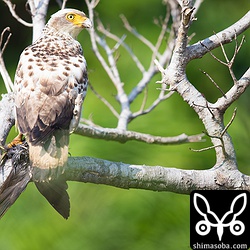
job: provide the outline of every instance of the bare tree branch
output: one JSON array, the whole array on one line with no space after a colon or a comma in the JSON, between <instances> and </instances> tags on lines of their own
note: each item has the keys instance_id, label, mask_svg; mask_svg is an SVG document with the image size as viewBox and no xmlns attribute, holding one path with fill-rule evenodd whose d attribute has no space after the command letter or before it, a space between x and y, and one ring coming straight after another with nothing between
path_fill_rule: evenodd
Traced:
<instances>
[{"instance_id":1,"label":"bare tree branch","mask_svg":"<svg viewBox=\"0 0 250 250\"><path fill-rule=\"evenodd\" d=\"M10 0L3 0L3 2L5 2L8 7L10 11L10 12L15 19L20 23L24 25L24 26L31 27L33 26L33 24L25 21L17 15L16 11L15 10L15 5L13 4L12 3Z\"/></svg>"},{"instance_id":2,"label":"bare tree branch","mask_svg":"<svg viewBox=\"0 0 250 250\"><path fill-rule=\"evenodd\" d=\"M75 131L76 134L87 136L93 138L103 139L108 140L117 141L123 143L128 142L126 141L134 140L144 142L151 144L157 144L172 145L185 143L196 142L201 142L203 137L203 134L201 134L189 136L185 134L182 134L178 136L170 137L155 136L148 134L141 133L133 131L121 131L118 129L107 128L97 127L80 124L79 125L78 127Z\"/></svg>"},{"instance_id":3,"label":"bare tree branch","mask_svg":"<svg viewBox=\"0 0 250 250\"><path fill-rule=\"evenodd\" d=\"M12 92L14 88L14 87L13 83L5 66L4 60L3 58L3 54L6 47L8 43L11 36L10 30L9 26L2 31L0 39L0 73L2 77L6 88L8 93ZM4 36L6 32L9 32L9 34L7 37L6 41L4 43Z\"/></svg>"},{"instance_id":4,"label":"bare tree branch","mask_svg":"<svg viewBox=\"0 0 250 250\"><path fill-rule=\"evenodd\" d=\"M221 93L224 97L226 97L224 92L220 87L213 79L209 74L204 71L200 70L203 74L205 74L216 87Z\"/></svg>"},{"instance_id":5,"label":"bare tree branch","mask_svg":"<svg viewBox=\"0 0 250 250\"><path fill-rule=\"evenodd\" d=\"M226 98L222 97L217 100L217 102L212 106L215 107L216 107L224 112L230 105L242 95L250 84L250 66L247 70L237 82L225 95Z\"/></svg>"},{"instance_id":6,"label":"bare tree branch","mask_svg":"<svg viewBox=\"0 0 250 250\"><path fill-rule=\"evenodd\" d=\"M106 36L117 42L117 44L119 44L123 46L128 52L138 68L142 73L145 72L145 68L144 67L139 60L132 51L131 49L124 41L126 37L127 36L123 35L122 38L120 38L114 34L113 34L106 29L104 27L100 20L98 20L98 25L97 29ZM112 51L114 51L113 49Z\"/></svg>"},{"instance_id":7,"label":"bare tree branch","mask_svg":"<svg viewBox=\"0 0 250 250\"><path fill-rule=\"evenodd\" d=\"M234 120L235 112L228 124L224 125L223 116L226 109L237 99L242 95L250 83L250 67L240 79L234 79L234 74L230 71L235 84L214 103L210 103L194 86L188 79L186 75L186 66L191 60L201 57L215 48L221 46L226 60L226 65L230 69L242 44L242 40L240 45L236 44L233 56L230 61L222 45L232 41L237 36L246 30L250 25L250 12L230 27L198 43L188 46L188 32L196 10L185 1L168 0L167 3L170 8L165 17L155 45L140 34L123 18L127 29L151 49L152 56L149 60L149 66L147 70L125 42L125 36L119 37L109 31L99 22L99 32L106 35L103 39L95 29L90 30L90 36L94 52L103 67L117 90L117 99L121 107L120 114L104 99L97 95L110 109L118 119L117 128L105 128L91 124L91 126L80 124L75 133L93 138L118 141L123 143L130 140L135 140L148 143L168 145L202 141L203 134L188 136L184 134L172 137L155 136L127 130L128 123L133 119L141 115L149 113L162 101L171 96L174 92L178 93L197 114L205 127L206 133L211 139L212 145L204 149L195 150L202 151L210 149L214 149L216 153L216 162L210 170L186 170L156 166L133 165L108 161L89 157L69 158L68 167L65 172L66 179L71 181L88 182L110 185L121 188L133 188L162 191L170 191L180 193L189 193L194 189L241 189L250 190L250 177L238 172L235 150L227 130ZM125 91L123 82L116 64L116 58L114 54L120 46L124 47L136 65L142 78L128 95ZM149 108L145 108L146 92L139 111L132 113L129 105L144 91L158 69L162 75L162 88L159 95ZM3 96L0 102L0 119L2 123L0 129L0 143L4 146L7 135L14 123L14 108L13 93ZM33 40L37 38L43 27L49 1L28 0L32 15L33 27L35 32ZM158 53L168 28L168 21L171 16L174 23L171 27L166 48L162 54ZM86 0L90 18L94 25L94 10L100 0ZM112 48L107 44L106 38L114 40L117 44ZM198 0L194 2L199 7L202 1ZM99 50L104 48L105 56ZM67 2L63 0L62 5Z\"/></svg>"},{"instance_id":8,"label":"bare tree branch","mask_svg":"<svg viewBox=\"0 0 250 250\"><path fill-rule=\"evenodd\" d=\"M157 72L157 70L153 62L155 58L158 58L160 64L165 65L170 60L174 42L174 38L172 34L169 35L168 46L162 55L158 52L159 48L163 42L167 30L167 26L170 15L168 10L162 24L161 30L155 45L154 45L147 39L132 28L124 16L121 17L127 30L136 36L142 43L146 44L153 53L150 62L150 67L146 70L142 63L129 46L125 42L125 36L119 37L115 35L105 28L100 19L97 20L97 30L106 36L101 38L94 30L90 30L90 35L94 52L100 62L110 78L117 91L116 100L120 103L121 109L118 119L117 128L122 131L126 131L128 123L137 116L151 112L159 103L168 97L162 94L161 94L147 111L141 111L133 114L131 110L130 105L143 90L145 89L152 78ZM129 94L125 93L124 86L125 83L120 79L120 75L116 65L116 61L113 54L119 46L123 46L131 57L142 74L142 78ZM86 1L89 11L89 15L93 23L95 1ZM112 50L106 41L106 37L116 41L116 44ZM99 50L98 45L102 47L106 53L107 59L102 56Z\"/></svg>"},{"instance_id":9,"label":"bare tree branch","mask_svg":"<svg viewBox=\"0 0 250 250\"><path fill-rule=\"evenodd\" d=\"M200 58L210 51L218 47L222 44L224 44L232 42L235 37L235 36L239 36L241 34L250 27L250 11L248 11L240 20L234 23L234 24L220 32L205 39L187 47L186 54L187 60L188 62L193 59L196 58Z\"/></svg>"},{"instance_id":10,"label":"bare tree branch","mask_svg":"<svg viewBox=\"0 0 250 250\"><path fill-rule=\"evenodd\" d=\"M1 123L0 132L0 146L4 146L8 135L10 130L13 126L15 122L14 111L13 113L14 107L14 95L13 93L9 93L9 94L2 95L2 98L0 102L0 119Z\"/></svg>"},{"instance_id":11,"label":"bare tree branch","mask_svg":"<svg viewBox=\"0 0 250 250\"><path fill-rule=\"evenodd\" d=\"M131 120L134 119L139 116L147 114L153 110L155 108L163 101L171 97L174 93L173 91L168 92L170 93L165 94L165 89L162 89L160 92L160 93L157 99L152 103L150 107L146 109L142 108L138 111L133 113L131 117Z\"/></svg>"},{"instance_id":12,"label":"bare tree branch","mask_svg":"<svg viewBox=\"0 0 250 250\"><path fill-rule=\"evenodd\" d=\"M66 6L67 0L63 0L63 2L61 8L62 9L64 9Z\"/></svg>"},{"instance_id":13,"label":"bare tree branch","mask_svg":"<svg viewBox=\"0 0 250 250\"><path fill-rule=\"evenodd\" d=\"M159 56L161 54L158 54L158 50L156 50L154 45L147 39L139 33L138 33L134 27L133 29L124 15L120 15L121 18L123 22L125 28L131 33L139 40L144 44L151 50L154 55L155 53ZM162 35L159 36L162 37ZM165 29L165 26L164 27ZM164 32L165 34L165 31Z\"/></svg>"},{"instance_id":14,"label":"bare tree branch","mask_svg":"<svg viewBox=\"0 0 250 250\"><path fill-rule=\"evenodd\" d=\"M30 9L32 19L33 27L33 36L32 40L33 42L37 40L41 34L43 27L44 29L45 24L45 20L47 13L48 5L50 0L42 0L44 1L36 0L28 0L28 2Z\"/></svg>"},{"instance_id":15,"label":"bare tree branch","mask_svg":"<svg viewBox=\"0 0 250 250\"><path fill-rule=\"evenodd\" d=\"M92 91L104 104L108 107L115 117L119 118L119 114L118 113L114 108L104 97L97 93L97 92L92 85L92 84L89 83L89 86Z\"/></svg>"},{"instance_id":16,"label":"bare tree branch","mask_svg":"<svg viewBox=\"0 0 250 250\"><path fill-rule=\"evenodd\" d=\"M65 173L67 180L71 181L88 182L113 186L125 189L136 188L157 191L169 191L177 193L188 194L193 190L202 189L237 189L250 191L250 177L243 174L235 170L228 170L229 166L224 165L213 169L214 170L183 170L174 168L170 168L158 166L132 165L119 162L112 162L105 160L87 157L78 158L70 157L69 160L69 167L67 168Z\"/></svg>"},{"instance_id":17,"label":"bare tree branch","mask_svg":"<svg viewBox=\"0 0 250 250\"><path fill-rule=\"evenodd\" d=\"M171 61L168 67L164 71L160 66L158 70L161 70L163 78L161 82L169 85L171 90L175 90L194 110L198 115L200 119L203 123L206 129L208 134L212 136L211 140L214 146L216 154L216 164L220 165L228 161L231 169L237 169L237 162L233 145L230 137L227 132L222 135L222 131L224 131L225 126L223 122L223 115L226 108L244 92L244 87L249 84L249 78L247 81L245 75L243 85L240 89L238 83L235 89L235 84L228 92L233 92L237 89L238 92L235 97L230 96L226 93L226 97L230 97L228 101L225 97L220 98L221 104L219 108L218 102L214 105L208 102L205 98L188 80L185 73L187 64L189 60L197 57L189 57L189 53L195 53L190 50L191 46L187 47L187 33L191 22L193 8L187 9L190 7L185 7L185 11L183 11L183 20L180 25L177 38L176 45ZM244 31L241 26L237 27L232 24L233 31L228 28L215 36L220 37L225 33L233 32L234 35ZM213 46L210 44L206 44L213 48L218 47L222 43L227 41L217 40L218 44ZM222 142L223 147L216 147L221 144ZM205 48L204 52L208 52ZM199 50L196 52L198 56ZM224 104L222 100L226 100ZM204 48L202 45L195 45L200 46ZM239 24L240 21L236 22Z\"/></svg>"}]
</instances>

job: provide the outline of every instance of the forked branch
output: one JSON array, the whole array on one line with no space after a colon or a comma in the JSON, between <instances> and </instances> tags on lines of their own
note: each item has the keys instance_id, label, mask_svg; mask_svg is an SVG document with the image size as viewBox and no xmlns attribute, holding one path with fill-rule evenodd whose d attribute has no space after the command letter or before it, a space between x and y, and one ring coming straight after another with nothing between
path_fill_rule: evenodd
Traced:
<instances>
[{"instance_id":1,"label":"forked branch","mask_svg":"<svg viewBox=\"0 0 250 250\"><path fill-rule=\"evenodd\" d=\"M9 93L13 92L14 88L14 86L9 74L6 68L5 63L3 58L3 54L6 47L8 43L11 36L10 30L9 26L2 31L0 38L0 72L4 82L7 92ZM5 34L8 33L6 40L4 40Z\"/></svg>"},{"instance_id":2,"label":"forked branch","mask_svg":"<svg viewBox=\"0 0 250 250\"><path fill-rule=\"evenodd\" d=\"M127 130L127 126L130 121L140 115L151 112L160 102L166 99L176 91L198 115L211 139L212 144L211 148L215 149L216 155L216 162L210 170L186 170L157 166L132 165L122 163L110 162L105 160L86 157L77 158L69 157L68 166L65 172L67 180L111 185L121 188L133 188L162 191L171 191L179 193L188 193L194 189L242 189L249 190L250 184L250 177L242 174L238 170L234 148L230 137L227 131L234 119L235 113L228 124L224 125L223 116L225 111L235 100L239 98L250 84L250 68L246 70L242 77L234 82L235 84L214 103L210 103L194 86L188 79L186 75L186 66L191 60L201 57L215 48L230 42L250 26L250 12L232 26L198 43L188 46L188 32L196 10L191 6L182 6L182 13L178 4L175 0L168 0L169 6L174 6L176 12L172 11L166 13L166 17L155 44L147 42L144 36L139 37L148 46L152 54L147 68L129 48L126 42L125 36L117 37L101 25L99 31L107 37L101 37L95 29L89 31L94 52L117 90L117 99L121 107L120 113L114 109L113 113L118 119L117 128L111 129L94 125L90 126L80 124L75 133L94 138L98 138L123 142L134 140L157 144L176 144L201 141L203 135L188 136L184 134L174 137L168 137L154 136ZM138 63L137 68L142 77L130 93L126 92L116 64L116 59L114 52L118 50L121 46L126 48L133 62ZM158 96L150 106L146 108L147 91L138 112L133 113L130 106L139 95L143 92L158 69L162 74L162 88ZM14 103L12 94L4 96L0 104L0 117L2 121L0 132L0 141L3 145L14 122ZM99 0L86 0L90 18L94 24L94 10ZM168 34L167 45L162 55L159 51L165 34ZM226 60L227 64L235 61L236 55L242 43L236 45L234 54L231 60ZM34 1L29 0L31 11L36 16L37 6ZM171 14L175 22L175 27L166 28ZM45 16L48 1L42 1L43 5L41 18ZM116 42L114 47L110 47L105 39L111 39ZM111 104L102 99L105 104L112 110ZM42 21L33 18L33 22L37 21L42 27ZM103 56L99 49L103 49L107 55ZM183 14L182 21L176 13ZM197 5L202 1L196 0ZM34 29L41 27L34 25ZM176 26L180 26L177 32ZM204 168L208 166L200 166Z\"/></svg>"},{"instance_id":3,"label":"forked branch","mask_svg":"<svg viewBox=\"0 0 250 250\"><path fill-rule=\"evenodd\" d=\"M33 25L33 24L28 22L24 20L16 13L15 8L16 7L15 4L14 4L9 0L3 0L3 2L5 2L8 7L10 12L15 19L20 23L23 25L28 27L32 27Z\"/></svg>"}]
</instances>

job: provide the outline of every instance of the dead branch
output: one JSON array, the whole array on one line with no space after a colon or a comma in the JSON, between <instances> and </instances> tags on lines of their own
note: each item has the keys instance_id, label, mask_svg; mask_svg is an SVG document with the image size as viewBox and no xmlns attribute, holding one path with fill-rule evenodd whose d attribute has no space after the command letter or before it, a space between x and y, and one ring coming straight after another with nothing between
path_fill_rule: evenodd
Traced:
<instances>
[{"instance_id":1,"label":"dead branch","mask_svg":"<svg viewBox=\"0 0 250 250\"><path fill-rule=\"evenodd\" d=\"M249 68L240 81L239 81L221 98L214 104L208 102L206 99L188 80L185 73L187 64L191 59L199 57L193 57L192 53L200 54L198 53L206 53L212 49L220 46L230 41L229 39L225 39L226 35L234 34L233 38L239 33L244 31L249 25L249 21L250 15L246 15L237 22L236 22L240 27L233 25L217 34L218 35L209 38L210 40L205 39L201 43L189 46L187 44L187 35L192 19L192 7L185 7L185 11L182 11L183 15L182 20L178 32L176 45L169 66L165 69L159 68L162 74L162 79L161 83L168 85L171 90L175 90L195 111L204 125L209 135L211 135L211 140L216 153L216 164L222 164L227 161L231 164L230 168L237 169L237 163L233 144L230 137L226 131L224 126L223 115L225 111L230 105L231 103L242 95L249 83L249 77L245 76L250 72ZM199 50L195 52L191 49L195 48ZM222 144L222 148L217 146ZM245 24L244 29L241 26ZM246 19L248 19L248 23L246 23Z\"/></svg>"},{"instance_id":2,"label":"dead branch","mask_svg":"<svg viewBox=\"0 0 250 250\"><path fill-rule=\"evenodd\" d=\"M36 0L28 0L28 4L30 8L30 12L32 20L33 28L33 33L32 42L36 41L40 36L43 29L45 25L45 18L46 20L47 11L49 3L50 0L42 0L44 1Z\"/></svg>"},{"instance_id":3,"label":"dead branch","mask_svg":"<svg viewBox=\"0 0 250 250\"><path fill-rule=\"evenodd\" d=\"M118 118L118 127L113 129L105 128L91 124L91 126L80 124L75 133L95 138L124 142L134 140L155 144L177 144L202 141L203 134L188 136L184 134L173 137L167 137L155 136L127 130L127 125L132 118L150 112L162 101L168 98L175 91L192 107L203 123L212 143L211 148L215 149L216 155L216 164L209 170L185 170L155 166L134 165L105 161L105 160L86 157L76 158L69 158L68 165L65 174L67 180L103 184L124 188L135 188L162 191L171 191L181 193L188 193L194 189L242 189L249 190L250 184L250 177L238 172L236 157L233 145L227 130L234 120L235 112L226 127L223 121L223 115L226 109L238 98L242 95L250 83L250 67L244 74L216 103L210 103L193 85L186 77L186 66L190 60L201 57L213 49L229 42L249 27L250 12L232 26L194 45L188 46L188 33L195 11L192 6L184 6L181 1L168 0L170 6L174 6L175 9L167 13L158 37L155 45L148 41L127 23L128 27L152 51L152 56L147 69L137 67L142 75L142 79L138 82L133 90L128 95L124 90L124 84L121 79L116 64L114 53L121 45L126 49L125 36L117 37L102 26L100 31L107 36L102 38L94 29L89 31L94 53L107 73L117 90L117 99L121 106L121 113L113 112ZM145 109L146 93L139 112L132 113L129 106L141 92L145 90L153 75L157 73L157 69L161 72L162 76L161 84L168 87L172 92L166 94L164 87L157 98L148 109ZM12 92L1 99L0 106L0 118L2 122L0 130L0 143L4 144L10 129L14 123L14 104ZM33 28L38 31L34 37L38 34L44 22L47 11L48 1L42 1L43 5L38 5L38 0L29 0L34 25ZM166 32L170 13L175 23L171 28L169 35L168 46L161 55L158 50ZM97 0L86 0L89 11L89 16L94 24L94 9L100 1ZM231 61L226 59L230 64L234 62L240 46L236 43L235 51ZM109 47L106 38L112 39L117 42L113 48ZM137 57L128 50L133 61L142 64ZM101 47L106 53L106 57L99 52ZM197 0L197 6L202 2ZM180 18L182 12L182 21Z\"/></svg>"},{"instance_id":4,"label":"dead branch","mask_svg":"<svg viewBox=\"0 0 250 250\"><path fill-rule=\"evenodd\" d=\"M241 34L250 27L250 11L248 11L242 18L229 27L220 32L194 44L187 47L186 55L187 57L187 62L191 61L192 59L199 58L203 57L205 54L220 46L220 44L224 44L229 43L236 37L234 36L238 36Z\"/></svg>"},{"instance_id":5,"label":"dead branch","mask_svg":"<svg viewBox=\"0 0 250 250\"><path fill-rule=\"evenodd\" d=\"M161 29L155 45L154 45L147 39L139 33L129 24L127 19L122 15L121 18L126 29L148 47L152 52L152 57L149 63L151 65L146 70L142 63L125 41L126 36L119 37L112 33L107 29L106 29L99 18L97 21L97 29L100 33L105 35L105 37L100 37L98 33L94 30L90 30L90 35L94 52L107 74L110 78L117 91L116 99L121 104L121 111L119 115L117 129L126 131L128 123L133 119L142 114L150 113L161 101L166 100L169 95L160 94L151 107L144 111L142 111L132 114L130 106L132 102L136 99L141 92L143 92L152 78L157 72L157 70L154 64L154 59L157 58L160 64L165 65L170 58L173 47L174 37L170 34L168 42L168 46L162 55L158 51L163 42L165 35L167 31L170 12L167 10L165 19L163 21ZM142 75L141 79L129 94L126 93L124 89L124 83L120 78L120 74L117 68L114 53L120 46L124 47ZM90 19L94 22L94 6L96 6L94 1L87 1ZM109 48L106 38L108 38L116 42L116 44L113 48ZM106 58L103 57L99 50L98 46L102 47L106 53ZM114 108L109 105L109 109L113 112ZM145 97L142 103L142 107L145 99Z\"/></svg>"},{"instance_id":6,"label":"dead branch","mask_svg":"<svg viewBox=\"0 0 250 250\"><path fill-rule=\"evenodd\" d=\"M164 89L163 88L160 92L160 93L158 97L151 105L151 106L146 109L145 110L143 105L140 110L136 112L134 112L131 116L131 120L134 119L139 116L144 115L149 113L154 109L163 101L164 101L172 96L175 93L172 91L168 92L170 93L164 94L166 90Z\"/></svg>"},{"instance_id":7,"label":"dead branch","mask_svg":"<svg viewBox=\"0 0 250 250\"><path fill-rule=\"evenodd\" d=\"M14 87L13 83L6 68L5 63L3 58L3 54L6 47L8 43L11 36L10 30L9 26L2 31L0 39L0 73L3 79L7 92L10 93L13 91ZM8 31L9 33L5 41L4 40L4 36Z\"/></svg>"},{"instance_id":8,"label":"dead branch","mask_svg":"<svg viewBox=\"0 0 250 250\"><path fill-rule=\"evenodd\" d=\"M5 94L1 96L2 98L0 102L0 118L1 122L0 133L0 146L4 146L8 135L15 122L14 114L13 109L14 111L14 95L12 91L11 93Z\"/></svg>"},{"instance_id":9,"label":"dead branch","mask_svg":"<svg viewBox=\"0 0 250 250\"><path fill-rule=\"evenodd\" d=\"M221 137L222 137L231 125L233 122L236 116L237 110L237 108L235 108L233 112L232 116L230 120L221 133Z\"/></svg>"},{"instance_id":10,"label":"dead branch","mask_svg":"<svg viewBox=\"0 0 250 250\"><path fill-rule=\"evenodd\" d=\"M222 97L217 100L216 103L213 104L213 107L217 107L219 109L223 112L235 101L245 92L247 88L250 84L250 66L237 82L237 84L236 84L229 89L225 94L226 98Z\"/></svg>"},{"instance_id":11,"label":"dead branch","mask_svg":"<svg viewBox=\"0 0 250 250\"><path fill-rule=\"evenodd\" d=\"M8 6L9 10L12 15L17 21L25 26L30 27L34 26L33 25L32 23L27 22L18 16L15 10L15 4L11 4L13 3L9 0L3 0L6 4Z\"/></svg>"},{"instance_id":12,"label":"dead branch","mask_svg":"<svg viewBox=\"0 0 250 250\"><path fill-rule=\"evenodd\" d=\"M88 157L76 158L78 157L69 157L69 167L67 168L65 173L67 180L72 181L87 182L99 184L102 184L128 189L132 188L159 191L169 191L177 193L188 194L193 190L202 189L237 189L250 191L250 177L243 174L236 170L227 170L230 166L225 165L208 170L186 170L156 166L132 165L119 162L112 162L100 159Z\"/></svg>"},{"instance_id":13,"label":"dead branch","mask_svg":"<svg viewBox=\"0 0 250 250\"><path fill-rule=\"evenodd\" d=\"M110 103L102 96L96 91L92 85L92 84L89 83L89 86L92 91L97 97L99 99L107 106L116 118L119 118L119 114L118 113Z\"/></svg>"},{"instance_id":14,"label":"dead branch","mask_svg":"<svg viewBox=\"0 0 250 250\"><path fill-rule=\"evenodd\" d=\"M111 128L107 128L90 126L82 124L79 124L78 128L76 129L74 133L77 134L93 138L116 141L123 143L127 142L128 141L134 140L151 144L173 145L194 142L199 142L203 141L203 134L192 135L190 136L183 134L177 136L171 137L153 136L153 135L141 133L133 131L122 131L116 128L115 129Z\"/></svg>"},{"instance_id":15,"label":"dead branch","mask_svg":"<svg viewBox=\"0 0 250 250\"><path fill-rule=\"evenodd\" d=\"M221 93L226 99L226 97L224 92L220 87L213 79L209 74L204 71L200 69L201 72L206 75L209 79Z\"/></svg>"}]
</instances>

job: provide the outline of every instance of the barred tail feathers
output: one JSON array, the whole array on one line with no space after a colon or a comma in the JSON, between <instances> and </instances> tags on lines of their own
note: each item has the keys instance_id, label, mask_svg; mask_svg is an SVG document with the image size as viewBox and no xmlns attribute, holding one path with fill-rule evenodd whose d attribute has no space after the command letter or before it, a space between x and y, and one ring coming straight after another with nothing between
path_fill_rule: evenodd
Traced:
<instances>
[{"instance_id":1,"label":"barred tail feathers","mask_svg":"<svg viewBox=\"0 0 250 250\"><path fill-rule=\"evenodd\" d=\"M57 178L63 173L65 168L67 164L68 156L69 132L68 130L59 129L54 131L48 138L45 142L37 143L35 144L29 143L29 152L30 162L32 167L32 171L33 181L43 182L52 180Z\"/></svg>"}]
</instances>

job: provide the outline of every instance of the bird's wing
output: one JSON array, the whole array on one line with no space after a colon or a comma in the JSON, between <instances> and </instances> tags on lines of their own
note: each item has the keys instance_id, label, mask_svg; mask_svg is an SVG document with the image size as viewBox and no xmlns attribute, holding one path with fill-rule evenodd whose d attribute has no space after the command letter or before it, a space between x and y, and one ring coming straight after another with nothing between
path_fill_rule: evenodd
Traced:
<instances>
[{"instance_id":1,"label":"bird's wing","mask_svg":"<svg viewBox=\"0 0 250 250\"><path fill-rule=\"evenodd\" d=\"M27 144L25 145L17 145L8 149L4 157L1 162L0 167L0 176L2 181L0 188L0 217L2 217L5 213L11 206L25 189L31 179L31 169L29 165L27 160L28 156Z\"/></svg>"},{"instance_id":2,"label":"bird's wing","mask_svg":"<svg viewBox=\"0 0 250 250\"><path fill-rule=\"evenodd\" d=\"M43 66L38 66L43 63L37 64L39 65L27 61L28 56L24 53L21 57L16 73L15 79L16 89L16 95L15 99L16 107L16 116L19 129L21 133L29 135L28 142L35 144L38 142L45 141L55 129L68 129L73 114L74 104L73 98L70 98L70 91L68 86L69 82L69 78L60 72L56 72L46 68L46 64ZM40 67L45 67L42 71ZM74 85L73 83L72 90Z\"/></svg>"}]
</instances>

